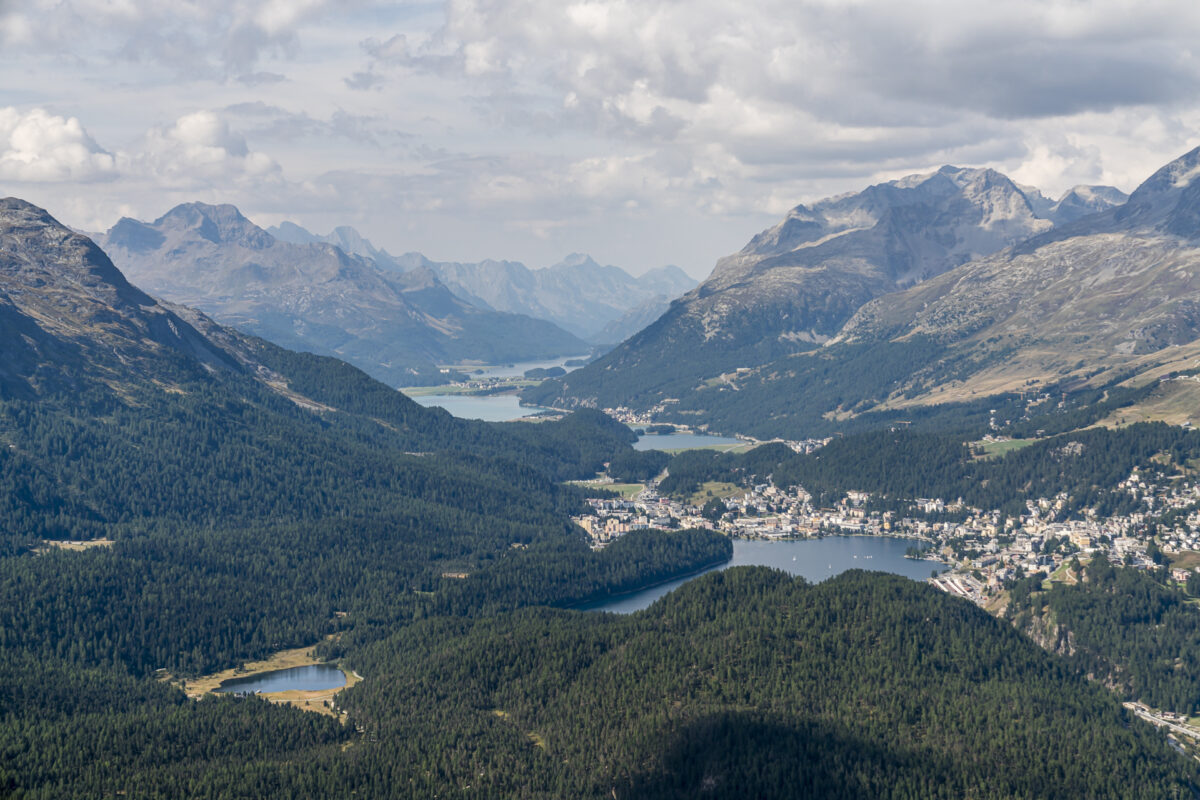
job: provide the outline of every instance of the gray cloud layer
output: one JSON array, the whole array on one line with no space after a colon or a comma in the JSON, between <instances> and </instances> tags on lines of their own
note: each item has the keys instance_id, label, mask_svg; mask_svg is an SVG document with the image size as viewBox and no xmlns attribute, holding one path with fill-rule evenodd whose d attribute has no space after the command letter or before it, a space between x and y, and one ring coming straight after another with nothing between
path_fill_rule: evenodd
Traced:
<instances>
[{"instance_id":1,"label":"gray cloud layer","mask_svg":"<svg viewBox=\"0 0 1200 800\"><path fill-rule=\"evenodd\" d=\"M0 188L54 204L69 222L96 227L130 212L152 217L182 199L228 200L267 223L295 217L317 229L348 221L393 250L421 249L442 258L516 257L544 265L569 250L593 250L601 259L642 269L672 260L699 274L785 209L801 201L950 162L994 166L1056 194L1079 182L1115 183L1127 189L1166 160L1198 143L1200 72L1192 43L1200 40L1200 9L1175 2L1096 0L965 1L769 0L738 4L708 0L450 0L427 3L328 2L324 0L12 0L0 4Z\"/></svg>"}]
</instances>

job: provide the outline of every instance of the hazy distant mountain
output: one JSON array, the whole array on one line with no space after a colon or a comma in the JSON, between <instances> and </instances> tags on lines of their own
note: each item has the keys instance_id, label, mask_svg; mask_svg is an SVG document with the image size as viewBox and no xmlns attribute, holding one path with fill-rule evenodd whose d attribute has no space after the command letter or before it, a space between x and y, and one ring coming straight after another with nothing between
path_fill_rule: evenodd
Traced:
<instances>
[{"instance_id":1,"label":"hazy distant mountain","mask_svg":"<svg viewBox=\"0 0 1200 800\"><path fill-rule=\"evenodd\" d=\"M1049 220L1056 226L1068 223L1087 215L1101 212L1122 204L1128 199L1128 195L1114 187L1097 185L1093 186L1083 185L1075 186L1056 201L1046 197L1037 188L1023 185L1018 185L1036 215L1041 218Z\"/></svg>"},{"instance_id":2,"label":"hazy distant mountain","mask_svg":"<svg viewBox=\"0 0 1200 800\"><path fill-rule=\"evenodd\" d=\"M670 299L664 295L659 295L644 302L618 319L611 322L593 337L597 342L613 344L617 344L622 342L653 323L666 312L670 305Z\"/></svg>"},{"instance_id":3,"label":"hazy distant mountain","mask_svg":"<svg viewBox=\"0 0 1200 800\"><path fill-rule=\"evenodd\" d=\"M1052 208L1050 217L1056 225L1062 225L1091 214L1098 213L1123 204L1127 201L1129 196L1115 187L1107 186L1076 186L1065 194Z\"/></svg>"},{"instance_id":4,"label":"hazy distant mountain","mask_svg":"<svg viewBox=\"0 0 1200 800\"><path fill-rule=\"evenodd\" d=\"M269 227L266 231L280 241L295 244L331 244L351 255L357 255L377 262L382 266L395 266L394 258L385 250L378 249L352 226L338 226L328 235L317 235L290 221L284 221L278 226Z\"/></svg>"},{"instance_id":5,"label":"hazy distant mountain","mask_svg":"<svg viewBox=\"0 0 1200 800\"><path fill-rule=\"evenodd\" d=\"M474 360L486 362L541 359L586 352L588 345L550 323L522 316L481 310L455 297L431 272L404 275L380 268L374 261L322 242L295 244L280 240L250 222L233 207L195 203L178 206L151 224L124 218L98 241L130 278L154 294L202 310L217 319L290 348L337 356L396 386L430 381L438 376L435 364ZM347 235L345 244L356 245Z\"/></svg>"},{"instance_id":6,"label":"hazy distant mountain","mask_svg":"<svg viewBox=\"0 0 1200 800\"><path fill-rule=\"evenodd\" d=\"M550 403L648 406L679 396L731 370L756 367L786 355L813 348L833 337L858 308L871 299L930 278L976 258L989 254L1052 228L1042 196L1038 213L1025 191L995 170L946 167L931 174L916 175L793 209L782 222L754 237L741 252L719 260L709 279L677 301L662 318L599 361L564 378L556 394L551 386L529 395Z\"/></svg>"},{"instance_id":7,"label":"hazy distant mountain","mask_svg":"<svg viewBox=\"0 0 1200 800\"><path fill-rule=\"evenodd\" d=\"M482 308L519 313L551 321L582 338L599 343L613 343L621 340L608 338L620 329L605 333L606 328L647 302L653 301L663 306L696 285L696 281L676 266L663 266L636 277L615 266L601 266L585 254L573 254L549 268L533 270L518 262L489 260L476 263L432 262L417 254L407 254L396 260L407 268L420 263L435 271L442 281L457 294Z\"/></svg>"},{"instance_id":8,"label":"hazy distant mountain","mask_svg":"<svg viewBox=\"0 0 1200 800\"><path fill-rule=\"evenodd\" d=\"M575 253L547 269L530 269L520 262L488 260L476 263L436 262L415 251L397 257L375 246L350 226L340 226L327 235L316 235L289 221L267 231L282 241L298 244L327 243L376 262L379 266L393 270L429 269L460 298L482 309L521 314L550 321L582 338L598 344L616 344L657 318L673 300L698 283L673 264L657 268L635 277L616 266L600 266L590 256Z\"/></svg>"}]
</instances>

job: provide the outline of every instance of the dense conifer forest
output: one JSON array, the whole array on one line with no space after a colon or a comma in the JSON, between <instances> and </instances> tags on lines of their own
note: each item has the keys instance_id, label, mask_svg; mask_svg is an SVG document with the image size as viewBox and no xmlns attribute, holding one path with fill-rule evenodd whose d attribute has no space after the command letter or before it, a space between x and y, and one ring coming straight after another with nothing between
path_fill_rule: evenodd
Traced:
<instances>
[{"instance_id":1,"label":"dense conifer forest","mask_svg":"<svg viewBox=\"0 0 1200 800\"><path fill-rule=\"evenodd\" d=\"M630 534L596 554L566 519L582 496L562 481L591 476L608 462L621 478L647 478L669 468L668 488L686 490L698 480L775 478L831 496L851 486L907 496L957 489L978 500L981 474L1000 492L1101 486L1162 451L1182 463L1196 455L1197 436L1160 426L1072 435L1083 447L1060 459L1064 441L1048 440L996 461L980 460L956 438L902 431L847 437L803 458L776 444L739 456L697 451L676 456L632 451L632 433L598 412L583 411L556 422L498 425L463 422L416 405L337 361L283 352L263 343L259 354L316 408L305 408L242 376L186 383L183 391L136 389L8 400L0 406L5 532L0 591L0 788L14 796L240 797L301 796L686 797L747 787L758 797L1180 797L1197 776L1152 730L1131 723L1106 693L971 606L902 579L858 573L814 588L761 569L709 576L629 619L561 610L729 559L729 540L704 531ZM155 675L187 678L318 641L324 656L343 659L368 679L338 697L349 723L248 698L210 697L194 703ZM110 537L114 544L73 553L45 546L41 540Z\"/></svg>"},{"instance_id":2,"label":"dense conifer forest","mask_svg":"<svg viewBox=\"0 0 1200 800\"><path fill-rule=\"evenodd\" d=\"M1200 587L1193 582L1190 593L1167 583L1166 570L1144 571L1114 567L1104 558L1096 558L1078 572L1081 581L1075 584L1055 583L1045 592L1040 578L1029 578L1013 589L1009 615L1019 627L1046 641L1047 647L1059 652L1083 674L1090 674L1117 688L1126 699L1141 701L1153 707L1193 716L1200 711L1200 610L1194 599Z\"/></svg>"},{"instance_id":3,"label":"dense conifer forest","mask_svg":"<svg viewBox=\"0 0 1200 800\"><path fill-rule=\"evenodd\" d=\"M7 305L0 326L17 319L0 374L0 795L22 798L509 797L690 797L702 794L771 797L1188 797L1200 776L1153 730L1130 719L1105 690L970 605L905 579L857 572L815 587L767 570L738 570L702 578L641 613L622 618L571 608L728 560L730 540L710 531L634 532L596 553L568 517L585 509L582 490L568 483L608 469L620 479L649 479L667 468L676 491L714 475L740 481L770 476L829 495L851 485L893 495L977 484L989 468L989 491L1041 491L1048 486L1102 486L1130 464L1167 451L1179 464L1195 456L1196 439L1152 426L1131 434L1088 434L1067 451L1052 439L995 463L980 461L955 438L908 432L846 438L807 458L775 445L740 456L636 454L631 430L587 408L555 421L497 425L463 421L420 406L336 360L287 351L196 320L196 328L129 288L119 314L101 303L115 272L94 249L64 233L97 268L83 276L100 288L68 295L91 309L66 338L49 333ZM175 684L287 649L312 646L365 677L337 698L338 718L229 695L189 700Z\"/></svg>"},{"instance_id":4,"label":"dense conifer forest","mask_svg":"<svg viewBox=\"0 0 1200 800\"><path fill-rule=\"evenodd\" d=\"M638 357L627 361L629 350L622 348L586 368L523 390L522 397L533 404L570 408L583 397L601 408L648 408L670 398L657 414L661 419L730 434L793 439L868 432L902 424L923 431L960 431L975 438L993 430L994 420L1005 433L1022 436L1061 433L1091 424L1111 412L1145 397L1156 387L1154 382L1135 388L1121 386L1124 376L1097 387L1080 387L1075 383L1053 384L1038 390L1057 402L1031 407L1023 393L1001 393L977 400L875 410L888 399L911 399L936 386L951 384L993 363L1002 363L1006 354L999 350L981 361L977 355L961 354L927 337L915 336L905 340L815 347L764 362L765 353L741 348L724 352L716 339L707 340L702 363L689 345L659 356L637 347L638 336L627 345ZM670 327L667 315L638 335L654 338L656 325ZM745 364L761 364L751 370L738 372ZM763 339L765 347L775 340L772 336Z\"/></svg>"},{"instance_id":5,"label":"dense conifer forest","mask_svg":"<svg viewBox=\"0 0 1200 800\"><path fill-rule=\"evenodd\" d=\"M234 369L212 376L181 363L169 389L132 379L116 390L94 381L0 402L0 664L4 676L0 705L5 734L0 749L0 787L13 794L51 797L108 795L119 786L136 789L141 771L172 763L197 776L235 770L238 796L272 796L247 778L260 762L355 738L354 730L318 716L226 697L189 702L179 690L153 680L160 670L181 679L336 637L331 653L431 614L471 615L541 602L563 605L642 586L729 558L729 541L706 531L631 537L596 555L566 516L581 507L581 493L561 482L592 476L616 455L631 451L632 432L602 414L586 411L552 423L501 425L465 422L418 405L336 360L288 352L258 341L257 356L286 379L303 406ZM92 540L100 536L112 542L80 552L52 548L45 540ZM193 796L185 780L161 796Z\"/></svg>"},{"instance_id":6,"label":"dense conifer forest","mask_svg":"<svg viewBox=\"0 0 1200 800\"><path fill-rule=\"evenodd\" d=\"M720 796L868 798L1190 797L1197 768L1175 756L1157 731L1134 722L1103 687L1089 682L1013 629L970 605L900 577L853 572L814 587L763 568L742 568L702 577L631 617L534 608L470 618L437 616L405 626L346 657L367 678L339 699L359 729L252 698L209 698L196 703L159 684L130 678L111 668L40 668L43 661L8 659L6 679L24 668L39 668L46 679L35 687L5 680L1 781L15 797L107 796L123 791L127 797L671 797Z\"/></svg>"},{"instance_id":7,"label":"dense conifer forest","mask_svg":"<svg viewBox=\"0 0 1200 800\"><path fill-rule=\"evenodd\" d=\"M313 411L233 376L240 393L199 381L185 391L4 402L5 554L0 563L0 785L12 796L242 797L303 796L682 797L746 786L756 795L874 797L1171 797L1197 778L1152 730L1130 723L1108 695L975 608L903 579L858 573L814 588L762 569L707 577L628 619L559 609L662 580L730 557L729 540L711 532L633 533L596 554L566 520L581 496L562 481L591 475L608 461L631 478L669 468L675 481L720 467L736 478L807 468L783 447L764 447L743 456L636 454L628 430L593 411L555 422L514 425L468 424L422 408L331 360L280 353L274 367L298 375L289 386L324 408ZM194 702L155 675L192 676L322 640L321 653L344 660L368 679L338 697L349 724L250 698L212 697ZM831 492L865 450L892 449L874 473L868 460L854 473L910 490L916 478L888 469L909 448L945 466L936 476L976 462L957 445L906 431L885 442L857 436L823 450ZM41 539L102 536L115 542L80 553L47 548ZM1193 445L1148 428L1145 453Z\"/></svg>"}]
</instances>

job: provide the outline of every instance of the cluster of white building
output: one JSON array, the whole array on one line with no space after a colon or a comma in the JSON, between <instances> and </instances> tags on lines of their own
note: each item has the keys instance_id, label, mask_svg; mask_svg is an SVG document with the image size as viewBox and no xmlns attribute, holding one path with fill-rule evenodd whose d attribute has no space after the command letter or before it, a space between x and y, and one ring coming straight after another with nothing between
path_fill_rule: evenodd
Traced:
<instances>
[{"instance_id":1,"label":"cluster of white building","mask_svg":"<svg viewBox=\"0 0 1200 800\"><path fill-rule=\"evenodd\" d=\"M870 509L870 493L849 491L833 508L815 508L812 496L801 487L782 488L764 483L724 500L727 511L715 522L702 516L700 507L657 495L652 485L632 499L590 499L591 513L576 520L588 533L597 548L632 530L660 528L714 528L735 537L777 539L810 537L829 534L888 535L921 539L927 557L953 564L954 570L937 581L942 588L980 602L1002 589L1006 582L1041 571L1050 573L1073 559L1104 553L1113 563L1144 567L1154 565L1146 550L1152 540L1165 553L1200 549L1200 484L1179 478L1163 482L1135 471L1116 488L1134 497L1137 510L1123 515L1102 517L1090 512L1077 519L1066 519L1067 495L1028 501L1025 515L1005 517L1000 511L967 507L961 499L915 498L908 516ZM1163 530L1164 516L1172 522Z\"/></svg>"}]
</instances>

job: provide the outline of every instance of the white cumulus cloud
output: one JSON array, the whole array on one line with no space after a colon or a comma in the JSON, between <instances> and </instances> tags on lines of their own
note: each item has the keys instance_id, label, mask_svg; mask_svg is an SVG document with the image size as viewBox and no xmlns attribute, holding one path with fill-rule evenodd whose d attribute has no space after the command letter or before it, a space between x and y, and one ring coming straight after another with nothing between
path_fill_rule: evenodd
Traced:
<instances>
[{"instance_id":1,"label":"white cumulus cloud","mask_svg":"<svg viewBox=\"0 0 1200 800\"><path fill-rule=\"evenodd\" d=\"M39 108L23 112L11 107L0 108L0 178L15 181L36 182L92 181L114 177L116 172L115 158L96 143L77 119L57 116Z\"/></svg>"},{"instance_id":2,"label":"white cumulus cloud","mask_svg":"<svg viewBox=\"0 0 1200 800\"><path fill-rule=\"evenodd\" d=\"M224 118L215 112L206 110L191 113L178 118L174 124L149 131L140 146L127 156L140 170L174 188L210 188L224 181L279 181L281 174L280 166L267 155L250 149L242 135L232 130Z\"/></svg>"}]
</instances>

